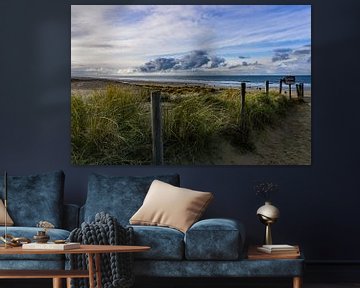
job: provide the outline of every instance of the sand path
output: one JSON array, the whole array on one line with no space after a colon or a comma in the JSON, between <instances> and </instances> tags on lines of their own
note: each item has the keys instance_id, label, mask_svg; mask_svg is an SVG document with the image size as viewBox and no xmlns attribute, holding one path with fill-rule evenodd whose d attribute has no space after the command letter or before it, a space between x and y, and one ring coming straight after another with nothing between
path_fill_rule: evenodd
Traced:
<instances>
[{"instance_id":1,"label":"sand path","mask_svg":"<svg viewBox=\"0 0 360 288\"><path fill-rule=\"evenodd\" d=\"M237 149L227 142L221 143L222 156L217 159L214 164L251 165L311 165L311 105L307 99L306 103L297 104L289 110L287 117L282 120L276 127L270 127L258 135L254 137L256 151L252 153L241 154Z\"/></svg>"}]
</instances>

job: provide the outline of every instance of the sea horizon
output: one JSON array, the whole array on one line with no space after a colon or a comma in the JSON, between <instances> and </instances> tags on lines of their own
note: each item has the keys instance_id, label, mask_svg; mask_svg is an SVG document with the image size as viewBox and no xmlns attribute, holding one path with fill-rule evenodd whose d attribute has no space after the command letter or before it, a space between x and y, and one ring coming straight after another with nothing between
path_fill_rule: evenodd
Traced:
<instances>
[{"instance_id":1,"label":"sea horizon","mask_svg":"<svg viewBox=\"0 0 360 288\"><path fill-rule=\"evenodd\" d=\"M96 75L72 75L70 79L102 79L115 80L125 82L137 82L137 81L154 83L155 82L164 83L195 84L219 87L240 87L242 82L246 83L248 87L253 88L263 87L265 85L265 81L269 81L269 88L278 87L280 81L285 75L135 75L128 76L120 75L110 75L106 76L102 75L94 76ZM311 75L295 75L295 83L304 83L304 88L309 89L311 88Z\"/></svg>"}]
</instances>

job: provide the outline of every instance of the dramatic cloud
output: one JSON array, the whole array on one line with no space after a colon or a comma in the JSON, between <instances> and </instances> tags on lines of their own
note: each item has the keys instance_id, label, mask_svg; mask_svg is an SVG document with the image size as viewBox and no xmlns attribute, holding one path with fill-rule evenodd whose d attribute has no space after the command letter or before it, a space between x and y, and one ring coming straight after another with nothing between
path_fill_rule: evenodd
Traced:
<instances>
[{"instance_id":1,"label":"dramatic cloud","mask_svg":"<svg viewBox=\"0 0 360 288\"><path fill-rule=\"evenodd\" d=\"M210 68L217 68L221 66L226 66L225 60L226 62L225 58L216 56L211 56L210 58L211 64Z\"/></svg>"},{"instance_id":2,"label":"dramatic cloud","mask_svg":"<svg viewBox=\"0 0 360 288\"><path fill-rule=\"evenodd\" d=\"M297 49L292 53L295 55L300 55L298 56L304 55L304 56L312 54L311 53L311 46L309 43L308 45L304 45L304 46Z\"/></svg>"},{"instance_id":3,"label":"dramatic cloud","mask_svg":"<svg viewBox=\"0 0 360 288\"><path fill-rule=\"evenodd\" d=\"M154 60L150 61L146 63L142 66L140 67L140 71L143 72L147 72L162 71L166 70L171 69L177 64L177 61L173 58L165 58L161 57L163 58L158 58Z\"/></svg>"},{"instance_id":4,"label":"dramatic cloud","mask_svg":"<svg viewBox=\"0 0 360 288\"><path fill-rule=\"evenodd\" d=\"M259 61L256 61L252 63L247 62L243 61L242 65L245 66L255 66L262 65L257 62Z\"/></svg>"},{"instance_id":5,"label":"dramatic cloud","mask_svg":"<svg viewBox=\"0 0 360 288\"><path fill-rule=\"evenodd\" d=\"M229 66L229 69L233 69L243 67L258 66L262 66L262 64L261 64L257 61L253 62L253 63L245 61L244 61L240 64L238 64Z\"/></svg>"},{"instance_id":6,"label":"dramatic cloud","mask_svg":"<svg viewBox=\"0 0 360 288\"><path fill-rule=\"evenodd\" d=\"M155 72L173 70L188 70L200 68L209 68L207 69L217 68L221 66L226 66L225 58L214 55L209 55L208 51L202 50L195 50L179 58L168 57L168 58L163 57L157 58L146 63L138 69L142 72Z\"/></svg>"},{"instance_id":7,"label":"dramatic cloud","mask_svg":"<svg viewBox=\"0 0 360 288\"><path fill-rule=\"evenodd\" d=\"M272 58L272 62L275 62L289 59L292 51L292 49L288 48L282 48L278 49L275 49L274 52L275 53L273 57Z\"/></svg>"},{"instance_id":8,"label":"dramatic cloud","mask_svg":"<svg viewBox=\"0 0 360 288\"><path fill-rule=\"evenodd\" d=\"M178 69L182 69L184 70L198 68L206 64L210 61L209 57L207 55L206 51L200 50L195 50L181 58L180 61Z\"/></svg>"},{"instance_id":9,"label":"dramatic cloud","mask_svg":"<svg viewBox=\"0 0 360 288\"><path fill-rule=\"evenodd\" d=\"M295 53L292 54L297 55L307 55L311 53L312 52L308 49L305 50L305 49L301 50L297 50L293 52Z\"/></svg>"}]
</instances>

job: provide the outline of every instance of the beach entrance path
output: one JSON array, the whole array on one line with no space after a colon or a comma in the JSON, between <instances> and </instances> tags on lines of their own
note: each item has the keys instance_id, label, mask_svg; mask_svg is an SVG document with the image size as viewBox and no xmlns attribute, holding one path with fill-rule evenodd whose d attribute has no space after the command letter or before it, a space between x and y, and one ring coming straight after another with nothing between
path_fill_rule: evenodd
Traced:
<instances>
[{"instance_id":1,"label":"beach entrance path","mask_svg":"<svg viewBox=\"0 0 360 288\"><path fill-rule=\"evenodd\" d=\"M227 142L221 144L223 152L221 158L217 164L240 165L311 165L311 102L305 102L307 103L297 104L288 111L288 115L279 123L274 127L269 127L260 133L255 138L256 151L252 153L250 152L241 154L237 149Z\"/></svg>"}]
</instances>

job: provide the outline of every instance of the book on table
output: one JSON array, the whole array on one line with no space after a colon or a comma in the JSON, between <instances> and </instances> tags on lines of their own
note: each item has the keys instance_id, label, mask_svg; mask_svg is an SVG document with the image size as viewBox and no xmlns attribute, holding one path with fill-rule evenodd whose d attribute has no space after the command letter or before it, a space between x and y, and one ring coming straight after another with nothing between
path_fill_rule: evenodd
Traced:
<instances>
[{"instance_id":1,"label":"book on table","mask_svg":"<svg viewBox=\"0 0 360 288\"><path fill-rule=\"evenodd\" d=\"M299 253L299 249L298 246L287 245L285 244L282 244L278 245L266 245L258 246L257 249L260 252L262 252L270 254L292 254L297 254Z\"/></svg>"},{"instance_id":2,"label":"book on table","mask_svg":"<svg viewBox=\"0 0 360 288\"><path fill-rule=\"evenodd\" d=\"M299 245L292 246L296 249L288 247L286 251L286 247L282 247L282 249L280 252L276 252L272 251L270 254L269 249L258 249L264 247L261 245L257 246L255 245L251 245L248 250L247 258L250 260L264 260L285 259L297 259L301 257Z\"/></svg>"},{"instance_id":3,"label":"book on table","mask_svg":"<svg viewBox=\"0 0 360 288\"><path fill-rule=\"evenodd\" d=\"M80 243L72 242L68 242L70 243L63 243L59 244L55 243L31 243L23 244L22 247L23 249L34 250L62 250L79 249L80 247Z\"/></svg>"}]
</instances>

